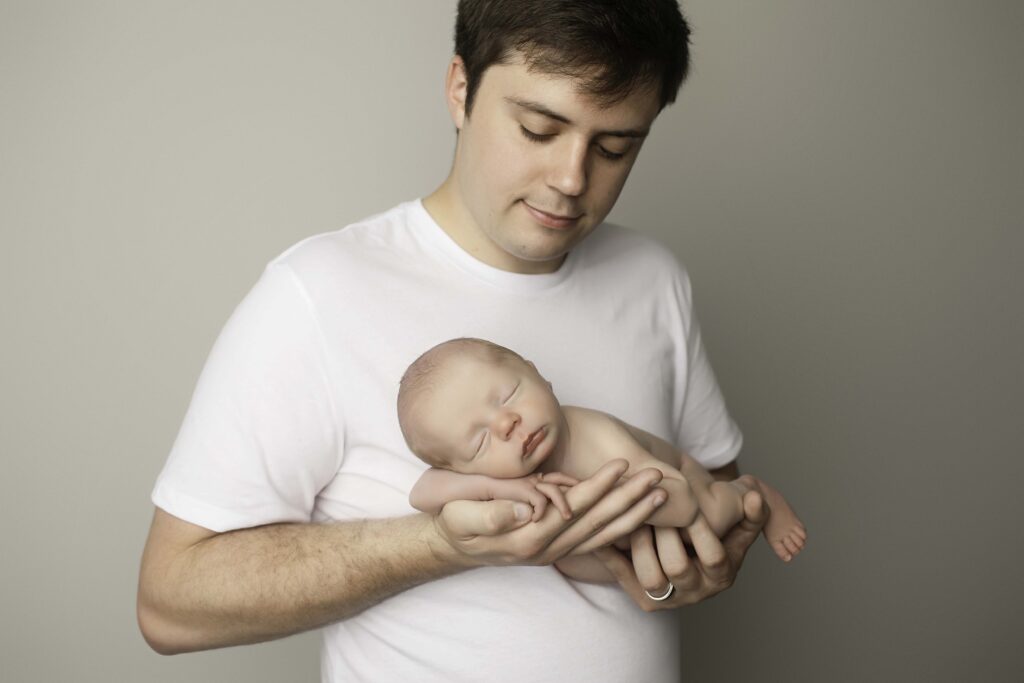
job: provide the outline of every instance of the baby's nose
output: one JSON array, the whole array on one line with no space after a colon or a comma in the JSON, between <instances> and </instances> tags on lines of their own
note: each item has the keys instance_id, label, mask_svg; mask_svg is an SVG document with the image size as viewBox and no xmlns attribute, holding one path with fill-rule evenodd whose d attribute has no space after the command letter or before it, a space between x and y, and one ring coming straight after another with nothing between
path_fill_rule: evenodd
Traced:
<instances>
[{"instance_id":1,"label":"baby's nose","mask_svg":"<svg viewBox=\"0 0 1024 683\"><path fill-rule=\"evenodd\" d=\"M516 427L520 423L520 418L517 414L507 410L500 415L496 426L499 434L506 440L510 439Z\"/></svg>"}]
</instances>

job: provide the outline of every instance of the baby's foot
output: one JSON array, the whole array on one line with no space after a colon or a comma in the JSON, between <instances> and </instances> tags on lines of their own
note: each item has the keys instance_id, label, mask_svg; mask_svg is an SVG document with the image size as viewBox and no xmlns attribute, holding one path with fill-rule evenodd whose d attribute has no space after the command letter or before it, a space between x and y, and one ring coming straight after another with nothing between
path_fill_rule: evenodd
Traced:
<instances>
[{"instance_id":1,"label":"baby's foot","mask_svg":"<svg viewBox=\"0 0 1024 683\"><path fill-rule=\"evenodd\" d=\"M764 531L766 537L775 553L785 562L791 561L804 547L807 536L805 526L794 516L790 525L783 525L779 528L773 528L773 520L776 516L774 509Z\"/></svg>"},{"instance_id":2,"label":"baby's foot","mask_svg":"<svg viewBox=\"0 0 1024 683\"><path fill-rule=\"evenodd\" d=\"M761 488L769 508L770 514L764 529L764 535L775 553L785 562L791 561L804 547L807 537L806 529L792 508L777 490L761 481Z\"/></svg>"}]
</instances>

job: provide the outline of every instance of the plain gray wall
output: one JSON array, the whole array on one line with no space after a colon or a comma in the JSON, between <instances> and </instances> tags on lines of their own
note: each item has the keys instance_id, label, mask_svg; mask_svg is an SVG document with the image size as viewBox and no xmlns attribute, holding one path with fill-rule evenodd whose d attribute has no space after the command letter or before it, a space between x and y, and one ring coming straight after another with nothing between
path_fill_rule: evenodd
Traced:
<instances>
[{"instance_id":1,"label":"plain gray wall","mask_svg":"<svg viewBox=\"0 0 1024 683\"><path fill-rule=\"evenodd\" d=\"M685 665L698 681L1018 680L1022 617L1019 489L1022 481L1022 295L1024 11L1020 2L692 0L683 4L694 27L694 71L678 102L660 117L612 218L661 236L689 267L713 364L747 440L741 463L785 490L809 524L811 545L790 567L756 545L733 591L686 611ZM16 2L0 1L0 228L2 522L0 676L4 681L318 681L318 637L310 634L260 646L167 658L147 650L133 619L137 565L151 513L148 494L179 426L202 363L223 322L271 257L306 235L329 230L433 190L447 171L455 138L441 99L455 0L348 2Z\"/></svg>"}]
</instances>

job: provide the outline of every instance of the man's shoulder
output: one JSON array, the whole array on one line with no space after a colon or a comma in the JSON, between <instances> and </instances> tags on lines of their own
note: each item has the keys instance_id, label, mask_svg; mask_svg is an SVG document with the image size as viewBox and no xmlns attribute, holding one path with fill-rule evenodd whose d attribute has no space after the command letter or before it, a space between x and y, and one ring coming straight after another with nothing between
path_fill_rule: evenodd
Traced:
<instances>
[{"instance_id":1,"label":"man's shoulder","mask_svg":"<svg viewBox=\"0 0 1024 683\"><path fill-rule=\"evenodd\" d=\"M605 222L592 236L587 245L596 255L617 255L621 258L635 258L649 260L675 267L679 265L677 258L671 249L655 237L634 228L624 226L620 224Z\"/></svg>"},{"instance_id":2,"label":"man's shoulder","mask_svg":"<svg viewBox=\"0 0 1024 683\"><path fill-rule=\"evenodd\" d=\"M639 230L614 223L604 223L583 243L580 258L591 269L627 272L634 277L644 275L654 281L674 280L689 281L684 265L670 248L654 237Z\"/></svg>"},{"instance_id":3,"label":"man's shoulder","mask_svg":"<svg viewBox=\"0 0 1024 683\"><path fill-rule=\"evenodd\" d=\"M404 202L385 211L377 213L334 230L310 236L291 246L271 261L270 265L285 266L297 272L314 272L321 268L366 267L378 259L396 259L405 251L415 249L414 228L416 217L412 209L413 202Z\"/></svg>"}]
</instances>

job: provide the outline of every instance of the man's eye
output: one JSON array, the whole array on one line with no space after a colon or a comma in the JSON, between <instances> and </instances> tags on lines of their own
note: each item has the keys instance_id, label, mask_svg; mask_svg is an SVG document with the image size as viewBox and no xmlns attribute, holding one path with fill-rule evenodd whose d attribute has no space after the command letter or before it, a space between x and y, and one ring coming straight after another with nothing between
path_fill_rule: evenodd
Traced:
<instances>
[{"instance_id":1,"label":"man's eye","mask_svg":"<svg viewBox=\"0 0 1024 683\"><path fill-rule=\"evenodd\" d=\"M520 124L521 133L528 139L535 142L543 142L553 137L553 134L539 134L532 131L521 125Z\"/></svg>"},{"instance_id":2,"label":"man's eye","mask_svg":"<svg viewBox=\"0 0 1024 683\"><path fill-rule=\"evenodd\" d=\"M598 151L601 156L610 160L617 160L622 159L625 155L625 153L618 153L612 152L598 145Z\"/></svg>"},{"instance_id":3,"label":"man's eye","mask_svg":"<svg viewBox=\"0 0 1024 683\"><path fill-rule=\"evenodd\" d=\"M554 134L539 134L532 131L521 125L520 126L521 132L528 140L539 143L545 142L556 136ZM611 161L616 161L621 159L625 156L625 152L621 153L612 152L598 145L597 148L600 156Z\"/></svg>"}]
</instances>

